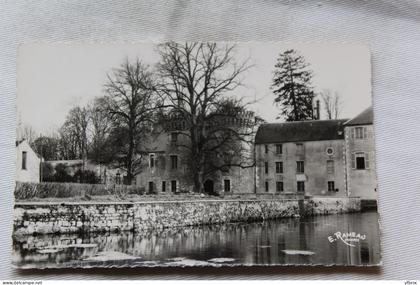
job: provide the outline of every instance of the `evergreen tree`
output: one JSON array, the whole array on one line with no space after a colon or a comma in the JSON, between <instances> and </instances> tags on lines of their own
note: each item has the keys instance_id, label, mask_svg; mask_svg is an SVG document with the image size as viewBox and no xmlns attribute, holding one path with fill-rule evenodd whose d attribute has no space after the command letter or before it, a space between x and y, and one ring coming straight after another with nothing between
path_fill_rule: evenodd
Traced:
<instances>
[{"instance_id":1,"label":"evergreen tree","mask_svg":"<svg viewBox=\"0 0 420 285\"><path fill-rule=\"evenodd\" d=\"M280 54L275 67L272 89L275 96L274 102L278 105L281 105L281 111L279 117L286 118L286 121L300 121L313 119L313 107L312 102L315 95L311 85L312 71L308 69L309 65L305 60L303 56L299 54L296 50L291 49Z\"/></svg>"}]
</instances>

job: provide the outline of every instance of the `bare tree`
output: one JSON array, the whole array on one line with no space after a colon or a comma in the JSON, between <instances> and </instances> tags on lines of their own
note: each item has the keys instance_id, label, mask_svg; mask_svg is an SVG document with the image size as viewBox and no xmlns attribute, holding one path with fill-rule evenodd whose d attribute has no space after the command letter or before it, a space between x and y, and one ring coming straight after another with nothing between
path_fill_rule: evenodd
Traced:
<instances>
[{"instance_id":1,"label":"bare tree","mask_svg":"<svg viewBox=\"0 0 420 285\"><path fill-rule=\"evenodd\" d=\"M90 122L89 126L89 130L91 141L89 151L89 158L98 163L108 163L112 159L113 153L110 148L109 136L112 129L113 125L110 114L107 109L107 103L105 97L97 97L89 107Z\"/></svg>"},{"instance_id":2,"label":"bare tree","mask_svg":"<svg viewBox=\"0 0 420 285\"><path fill-rule=\"evenodd\" d=\"M64 123L61 127L58 132L59 136L59 157L62 159L69 160L76 159L80 158L79 141L79 134L68 124Z\"/></svg>"},{"instance_id":3,"label":"bare tree","mask_svg":"<svg viewBox=\"0 0 420 285\"><path fill-rule=\"evenodd\" d=\"M55 134L48 136L41 135L34 140L32 144L32 147L35 152L40 155L43 159L47 161L50 160L57 160L59 156L59 145L60 141L57 136Z\"/></svg>"},{"instance_id":4,"label":"bare tree","mask_svg":"<svg viewBox=\"0 0 420 285\"><path fill-rule=\"evenodd\" d=\"M327 119L338 119L340 115L342 107L342 101L340 96L338 92L337 91L333 91L329 89L324 89L320 94L323 101L324 108Z\"/></svg>"},{"instance_id":5,"label":"bare tree","mask_svg":"<svg viewBox=\"0 0 420 285\"><path fill-rule=\"evenodd\" d=\"M18 132L20 136L21 137L17 139L24 139L32 146L34 142L38 137L38 135L34 129L31 126L27 125L19 126L20 130Z\"/></svg>"},{"instance_id":6,"label":"bare tree","mask_svg":"<svg viewBox=\"0 0 420 285\"><path fill-rule=\"evenodd\" d=\"M117 143L121 143L121 153L127 172L127 183L130 184L141 162L140 149L141 140L145 137L146 132L152 121L154 108L154 80L149 67L145 65L138 59L133 63L129 63L128 59L119 68L114 70L112 74L108 76L108 81L105 85L107 110L112 119L117 126L117 130L119 134Z\"/></svg>"},{"instance_id":7,"label":"bare tree","mask_svg":"<svg viewBox=\"0 0 420 285\"><path fill-rule=\"evenodd\" d=\"M242 148L242 144L237 142L249 143L253 120L243 120L243 128L232 127L235 120L239 120L240 115L245 114L245 106L240 102L228 98L226 93L235 89L241 84L240 76L249 66L246 61L240 64L236 63L233 58L234 46L225 45L221 46L215 43L189 43L181 44L170 42L159 46L161 60L157 67L160 80L157 90L163 100L165 106L169 107L171 115L186 125L178 132L184 139L177 144L186 151L190 170L194 181L194 191L202 193L204 177L215 171L231 166L248 167L242 159L233 158L234 154L243 153L237 148Z\"/></svg>"},{"instance_id":8,"label":"bare tree","mask_svg":"<svg viewBox=\"0 0 420 285\"><path fill-rule=\"evenodd\" d=\"M72 137L76 147L77 147L76 153L78 158L85 160L87 159L88 145L88 127L90 119L90 114L88 108L84 107L76 106L71 109L68 114L66 120L64 124L64 130L67 130Z\"/></svg>"}]
</instances>

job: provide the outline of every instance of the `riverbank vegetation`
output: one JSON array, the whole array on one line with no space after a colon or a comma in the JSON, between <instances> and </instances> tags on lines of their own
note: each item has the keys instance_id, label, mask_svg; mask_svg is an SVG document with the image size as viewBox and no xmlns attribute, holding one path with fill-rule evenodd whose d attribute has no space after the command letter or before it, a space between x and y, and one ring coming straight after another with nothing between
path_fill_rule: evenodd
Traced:
<instances>
[{"instance_id":1,"label":"riverbank vegetation","mask_svg":"<svg viewBox=\"0 0 420 285\"><path fill-rule=\"evenodd\" d=\"M113 184L109 185L103 184L63 183L49 182L38 183L22 182L16 182L14 195L17 202L80 202L84 201L101 202L129 201L133 202L142 201L168 201L184 200L207 199L270 199L274 198L283 199L291 199L296 198L296 194L278 193L273 194L271 193L243 193L239 194L231 193L227 193L217 196L210 196L205 194L193 193L155 193L151 194L146 192L144 188L134 185L123 185Z\"/></svg>"}]
</instances>

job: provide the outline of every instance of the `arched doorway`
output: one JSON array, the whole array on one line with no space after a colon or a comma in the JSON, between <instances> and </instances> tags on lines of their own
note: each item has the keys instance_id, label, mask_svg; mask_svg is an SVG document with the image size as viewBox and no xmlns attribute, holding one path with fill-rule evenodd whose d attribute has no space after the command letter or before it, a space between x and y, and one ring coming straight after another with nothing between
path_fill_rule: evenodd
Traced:
<instances>
[{"instance_id":1,"label":"arched doorway","mask_svg":"<svg viewBox=\"0 0 420 285\"><path fill-rule=\"evenodd\" d=\"M204 182L204 192L210 195L213 195L214 193L214 184L213 180L212 180L209 179Z\"/></svg>"}]
</instances>

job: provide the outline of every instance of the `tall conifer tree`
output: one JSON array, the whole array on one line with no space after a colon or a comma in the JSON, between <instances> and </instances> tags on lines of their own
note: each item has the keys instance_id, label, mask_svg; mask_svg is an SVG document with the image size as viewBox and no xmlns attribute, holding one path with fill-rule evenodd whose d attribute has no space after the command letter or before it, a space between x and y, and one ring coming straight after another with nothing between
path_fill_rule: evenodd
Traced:
<instances>
[{"instance_id":1,"label":"tall conifer tree","mask_svg":"<svg viewBox=\"0 0 420 285\"><path fill-rule=\"evenodd\" d=\"M313 119L313 97L315 96L311 82L312 76L312 71L308 68L309 64L305 60L303 56L299 54L296 50L290 49L280 54L275 67L272 89L275 96L274 102L282 107L278 118L283 118L287 121L300 121Z\"/></svg>"}]
</instances>

